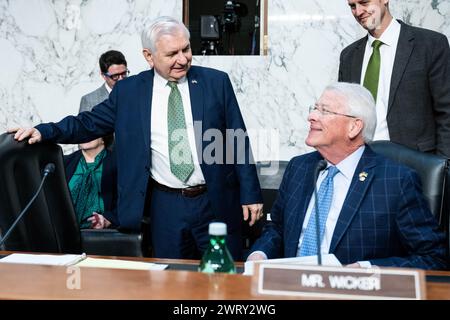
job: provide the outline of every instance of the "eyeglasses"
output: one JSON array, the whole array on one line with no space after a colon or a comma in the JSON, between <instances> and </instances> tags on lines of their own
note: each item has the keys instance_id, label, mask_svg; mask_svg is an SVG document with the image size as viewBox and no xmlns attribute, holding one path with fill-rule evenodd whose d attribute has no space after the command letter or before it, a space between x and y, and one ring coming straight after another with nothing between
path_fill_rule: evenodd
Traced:
<instances>
[{"instance_id":1,"label":"eyeglasses","mask_svg":"<svg viewBox=\"0 0 450 320\"><path fill-rule=\"evenodd\" d=\"M322 106L317 105L313 105L309 107L309 113L313 112L314 111L318 111L321 115L325 116L326 115L338 115L357 119L358 117L346 114L331 111Z\"/></svg>"},{"instance_id":2,"label":"eyeglasses","mask_svg":"<svg viewBox=\"0 0 450 320\"><path fill-rule=\"evenodd\" d=\"M107 72L103 73L103 75L115 81L119 80L120 76L121 78L125 78L129 75L130 71L128 69L124 71L125 72L114 74L110 74Z\"/></svg>"}]
</instances>

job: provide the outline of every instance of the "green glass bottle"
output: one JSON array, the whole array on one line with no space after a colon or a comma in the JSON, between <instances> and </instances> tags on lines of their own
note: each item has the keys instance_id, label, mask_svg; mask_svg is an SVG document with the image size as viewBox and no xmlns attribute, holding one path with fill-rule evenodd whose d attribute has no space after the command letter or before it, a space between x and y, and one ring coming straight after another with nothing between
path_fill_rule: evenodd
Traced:
<instances>
[{"instance_id":1,"label":"green glass bottle","mask_svg":"<svg viewBox=\"0 0 450 320\"><path fill-rule=\"evenodd\" d=\"M199 271L207 273L218 273L218 272L234 274L236 271L233 259L226 245L226 241L227 227L225 223L213 222L215 223L210 223L209 228L210 242L208 247L203 256L199 267Z\"/></svg>"}]
</instances>

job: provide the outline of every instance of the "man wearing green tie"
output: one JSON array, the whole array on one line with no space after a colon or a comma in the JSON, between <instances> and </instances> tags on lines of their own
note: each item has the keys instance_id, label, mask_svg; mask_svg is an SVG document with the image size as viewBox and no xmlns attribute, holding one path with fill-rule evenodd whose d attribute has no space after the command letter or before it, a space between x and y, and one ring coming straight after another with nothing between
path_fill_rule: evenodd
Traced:
<instances>
[{"instance_id":1,"label":"man wearing green tie","mask_svg":"<svg viewBox=\"0 0 450 320\"><path fill-rule=\"evenodd\" d=\"M170 17L158 17L142 34L143 55L151 69L117 82L108 99L97 105L90 111L67 117L56 123L41 124L33 128L19 128L11 129L17 140L29 139L30 144L42 141L50 141L62 143L77 143L90 140L115 131L118 177L118 223L121 228L140 230L143 215L150 217L150 230L154 257L199 259L209 243L208 228L210 222L217 221L226 222L228 231L227 244L235 260L241 260L242 241L241 232L243 223L253 224L262 217L262 196L255 166L252 159L246 128L228 75L222 71L191 65L192 59L189 30L179 21ZM233 136L227 136L229 132L241 132L244 137L240 141ZM216 139L214 149L210 147L212 138Z\"/></svg>"},{"instance_id":2,"label":"man wearing green tie","mask_svg":"<svg viewBox=\"0 0 450 320\"><path fill-rule=\"evenodd\" d=\"M339 81L351 82L361 84L371 92L376 101L377 126L375 132L374 140L390 140L424 152L431 152L450 157L450 51L448 41L445 35L432 31L407 25L401 21L393 19L389 9L389 0L347 0L353 15L359 24L368 31L368 35L345 48L340 55Z\"/></svg>"}]
</instances>

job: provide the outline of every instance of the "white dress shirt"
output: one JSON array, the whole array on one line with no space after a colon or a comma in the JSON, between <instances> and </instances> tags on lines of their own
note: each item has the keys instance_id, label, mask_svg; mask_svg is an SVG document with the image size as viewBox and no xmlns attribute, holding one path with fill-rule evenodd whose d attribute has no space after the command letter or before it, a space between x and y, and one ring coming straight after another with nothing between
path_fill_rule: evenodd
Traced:
<instances>
[{"instance_id":1,"label":"white dress shirt","mask_svg":"<svg viewBox=\"0 0 450 320\"><path fill-rule=\"evenodd\" d=\"M151 157L152 165L150 171L151 177L159 183L174 188L184 188L189 186L193 186L206 183L199 164L195 140L193 118L191 108L190 96L188 83L186 77L183 78L178 81L178 88L182 98L185 117L188 137L190 147L194 165L194 171L185 184L174 176L170 169L170 165L168 143L168 126L167 121L168 99L171 89L167 84L168 81L158 74L155 69L151 110Z\"/></svg>"},{"instance_id":2,"label":"white dress shirt","mask_svg":"<svg viewBox=\"0 0 450 320\"><path fill-rule=\"evenodd\" d=\"M390 140L389 132L386 119L388 108L390 88L392 73L401 26L397 20L393 19L378 40L382 41L384 43L380 47L380 70L376 106L377 123L373 140ZM372 44L376 39L368 33L368 40L366 46L362 67L361 80L361 85L363 85L366 69L373 51Z\"/></svg>"}]
</instances>

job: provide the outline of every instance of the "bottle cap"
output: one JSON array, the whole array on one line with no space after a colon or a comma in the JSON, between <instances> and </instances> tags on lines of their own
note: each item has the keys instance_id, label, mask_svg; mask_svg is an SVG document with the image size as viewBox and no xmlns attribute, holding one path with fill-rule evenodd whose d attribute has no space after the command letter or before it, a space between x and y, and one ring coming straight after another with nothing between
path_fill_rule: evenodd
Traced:
<instances>
[{"instance_id":1,"label":"bottle cap","mask_svg":"<svg viewBox=\"0 0 450 320\"><path fill-rule=\"evenodd\" d=\"M219 222L214 222L209 224L209 234L212 235L218 236L222 236L227 234L227 226L225 223Z\"/></svg>"}]
</instances>

